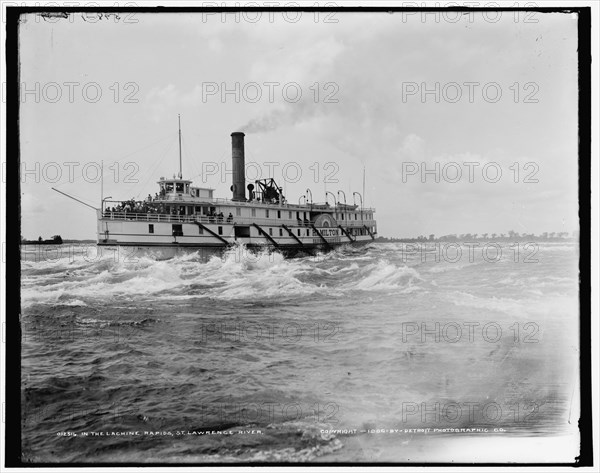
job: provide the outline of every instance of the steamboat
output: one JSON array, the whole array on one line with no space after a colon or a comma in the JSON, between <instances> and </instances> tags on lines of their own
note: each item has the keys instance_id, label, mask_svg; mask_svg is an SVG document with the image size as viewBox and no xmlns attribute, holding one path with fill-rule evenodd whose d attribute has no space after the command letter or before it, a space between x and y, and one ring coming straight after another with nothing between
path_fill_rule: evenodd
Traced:
<instances>
[{"instance_id":1,"label":"steamboat","mask_svg":"<svg viewBox=\"0 0 600 473\"><path fill-rule=\"evenodd\" d=\"M373 208L363 208L362 194L353 192L353 205L346 204L344 191L338 191L338 197L344 193L344 203L335 201L333 206L326 202L314 204L310 190L295 203L289 203L274 179L261 179L247 184L245 174L245 133L232 132L232 195L230 199L213 196L214 189L194 186L192 181L183 178L181 163L181 127L179 127L179 174L171 178L160 178L155 196L150 195L143 201L116 201L102 198L101 207L97 209L97 245L102 246L132 246L144 248L186 248L217 250L241 243L249 248L278 250L285 254L329 250L344 244L363 244L375 239L377 231ZM355 202L358 195L360 206Z\"/></svg>"}]
</instances>

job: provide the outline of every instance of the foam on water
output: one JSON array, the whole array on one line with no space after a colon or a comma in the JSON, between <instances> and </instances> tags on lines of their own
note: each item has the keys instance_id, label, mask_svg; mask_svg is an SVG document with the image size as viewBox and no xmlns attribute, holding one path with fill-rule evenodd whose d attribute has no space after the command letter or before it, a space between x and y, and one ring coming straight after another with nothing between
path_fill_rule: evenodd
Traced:
<instances>
[{"instance_id":1,"label":"foam on water","mask_svg":"<svg viewBox=\"0 0 600 473\"><path fill-rule=\"evenodd\" d=\"M200 262L197 253L184 254L169 260L155 259L149 256L144 256L130 262L114 261L110 255L99 261L80 263L74 266L65 258L52 262L44 261L37 267L29 261L23 268L23 307L41 303L55 304L71 297L84 304L86 298L96 300L108 297L123 298L146 298L150 296L184 298L214 298L228 300L261 300L281 297L292 298L326 293L330 296L353 290L380 291L408 288L421 279L417 271L404 265L397 265L384 260L366 264L373 257L361 256L363 264L359 267L355 255L350 257L353 262L348 264L348 251L286 260L279 252L265 252L253 254L239 246L226 251L222 256L213 256L207 263Z\"/></svg>"}]
</instances>

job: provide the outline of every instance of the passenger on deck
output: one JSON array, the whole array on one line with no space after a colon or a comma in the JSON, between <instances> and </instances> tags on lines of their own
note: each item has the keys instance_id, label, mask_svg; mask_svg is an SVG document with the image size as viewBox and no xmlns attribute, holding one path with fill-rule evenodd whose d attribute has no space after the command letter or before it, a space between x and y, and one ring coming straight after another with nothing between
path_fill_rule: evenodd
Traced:
<instances>
[{"instance_id":1,"label":"passenger on deck","mask_svg":"<svg viewBox=\"0 0 600 473\"><path fill-rule=\"evenodd\" d=\"M227 220L228 224L230 222L232 222L233 218L233 216L231 212L230 212L228 216Z\"/></svg>"}]
</instances>

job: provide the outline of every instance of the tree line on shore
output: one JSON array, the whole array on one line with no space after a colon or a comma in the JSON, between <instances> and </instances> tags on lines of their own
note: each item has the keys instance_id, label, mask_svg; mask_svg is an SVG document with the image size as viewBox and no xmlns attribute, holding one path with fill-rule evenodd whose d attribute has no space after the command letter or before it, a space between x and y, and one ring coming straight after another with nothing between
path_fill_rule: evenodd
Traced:
<instances>
[{"instance_id":1,"label":"tree line on shore","mask_svg":"<svg viewBox=\"0 0 600 473\"><path fill-rule=\"evenodd\" d=\"M511 230L506 233L480 233L450 234L437 237L433 234L414 237L388 238L380 236L375 240L381 242L457 242L462 241L466 242L475 241L561 241L577 240L578 236L577 232L573 232L570 237L569 232L544 232L537 235L533 233L521 233Z\"/></svg>"}]
</instances>

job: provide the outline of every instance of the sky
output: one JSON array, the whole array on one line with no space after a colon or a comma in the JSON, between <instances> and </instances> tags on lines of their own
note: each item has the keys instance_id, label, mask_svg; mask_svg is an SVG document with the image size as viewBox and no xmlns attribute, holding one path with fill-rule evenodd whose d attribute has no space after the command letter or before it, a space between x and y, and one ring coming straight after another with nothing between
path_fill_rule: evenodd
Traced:
<instances>
[{"instance_id":1,"label":"sky","mask_svg":"<svg viewBox=\"0 0 600 473\"><path fill-rule=\"evenodd\" d=\"M375 207L379 234L388 237L455 234L573 232L578 230L577 20L572 14L514 12L429 15L384 12L271 14L138 13L118 17L71 13L67 18L43 18L36 14L23 15L20 28L21 114L21 234L28 239L59 234L64 238L95 239L95 211L52 190L53 186L98 208L102 195L116 200L141 199L158 191L157 180L179 173L178 119L181 115L183 175L199 186L213 188L217 197L231 198L231 132L245 131L247 179L273 177L293 204L310 189L314 203L337 200L360 204L365 174L364 206Z\"/></svg>"}]
</instances>

